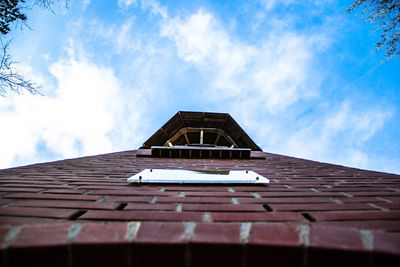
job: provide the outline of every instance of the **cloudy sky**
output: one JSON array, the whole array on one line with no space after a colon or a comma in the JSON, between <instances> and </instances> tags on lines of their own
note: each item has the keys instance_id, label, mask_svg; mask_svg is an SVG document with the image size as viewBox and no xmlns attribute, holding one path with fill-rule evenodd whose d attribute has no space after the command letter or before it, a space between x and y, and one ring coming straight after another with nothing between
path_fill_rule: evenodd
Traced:
<instances>
[{"instance_id":1,"label":"cloudy sky","mask_svg":"<svg viewBox=\"0 0 400 267\"><path fill-rule=\"evenodd\" d=\"M7 36L12 39L10 53L18 63L18 70L40 85L43 96L26 93L19 95L10 94L0 98L0 168L138 148L154 132L179 110L229 112L264 151L373 170L400 173L400 60L383 63L383 52L374 52L374 45L380 35L355 15L344 16L346 9L353 1L318 0L200 1L70 0L69 8L65 9L63 1L53 7L53 13L36 7L27 11L29 28L15 29Z\"/></svg>"}]
</instances>

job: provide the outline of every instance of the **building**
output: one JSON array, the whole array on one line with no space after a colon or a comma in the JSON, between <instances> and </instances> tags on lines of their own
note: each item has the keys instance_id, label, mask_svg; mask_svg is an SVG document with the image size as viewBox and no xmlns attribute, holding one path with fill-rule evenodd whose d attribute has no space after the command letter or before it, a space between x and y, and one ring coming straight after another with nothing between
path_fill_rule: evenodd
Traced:
<instances>
[{"instance_id":1,"label":"building","mask_svg":"<svg viewBox=\"0 0 400 267\"><path fill-rule=\"evenodd\" d=\"M136 150L64 160L9 169L0 170L0 257L2 266L246 266L400 266L400 175L363 170L263 152L229 114L194 112L179 112ZM146 184L144 179L130 184L126 180L144 169L180 169L201 171L204 176L221 174L222 180L233 170L253 171L269 179L270 184L211 184L207 183L185 184Z\"/></svg>"}]
</instances>

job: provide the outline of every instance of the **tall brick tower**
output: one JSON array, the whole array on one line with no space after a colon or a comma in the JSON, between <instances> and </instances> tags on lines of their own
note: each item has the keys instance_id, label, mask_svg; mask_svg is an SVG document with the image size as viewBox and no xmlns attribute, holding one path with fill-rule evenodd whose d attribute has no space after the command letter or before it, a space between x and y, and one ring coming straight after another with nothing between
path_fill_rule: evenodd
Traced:
<instances>
[{"instance_id":1,"label":"tall brick tower","mask_svg":"<svg viewBox=\"0 0 400 267\"><path fill-rule=\"evenodd\" d=\"M0 170L0 266L185 266L190 267L207 266L400 266L400 175L363 170L263 152L229 114L200 112L178 112L137 150L92 156ZM244 175L253 174L252 179L242 179ZM181 175L182 171L191 171L195 174ZM267 179L270 183L261 183L261 177ZM154 176L160 170L162 176Z\"/></svg>"}]
</instances>

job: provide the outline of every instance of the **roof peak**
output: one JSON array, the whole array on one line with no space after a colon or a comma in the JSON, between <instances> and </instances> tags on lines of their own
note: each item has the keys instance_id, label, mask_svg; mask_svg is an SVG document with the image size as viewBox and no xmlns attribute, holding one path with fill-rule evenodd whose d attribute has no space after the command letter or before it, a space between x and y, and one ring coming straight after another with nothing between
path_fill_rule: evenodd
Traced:
<instances>
[{"instance_id":1,"label":"roof peak","mask_svg":"<svg viewBox=\"0 0 400 267\"><path fill-rule=\"evenodd\" d=\"M183 111L179 111L158 130L143 144L142 148L150 148L153 146L194 146L198 145L211 146L217 146L237 148L248 148L254 151L261 151L261 148L255 144L255 143L232 117L229 113L205 112Z\"/></svg>"}]
</instances>

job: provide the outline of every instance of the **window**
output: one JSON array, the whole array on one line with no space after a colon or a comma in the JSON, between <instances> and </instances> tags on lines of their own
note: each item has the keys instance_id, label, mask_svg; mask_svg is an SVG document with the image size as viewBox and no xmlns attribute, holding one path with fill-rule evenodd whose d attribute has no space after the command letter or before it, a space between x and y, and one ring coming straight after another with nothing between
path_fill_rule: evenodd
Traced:
<instances>
[{"instance_id":1,"label":"window","mask_svg":"<svg viewBox=\"0 0 400 267\"><path fill-rule=\"evenodd\" d=\"M250 159L251 149L247 148L238 148L218 147L196 146L174 146L170 147L160 146L151 146L151 157L170 158L191 158L230 159Z\"/></svg>"},{"instance_id":2,"label":"window","mask_svg":"<svg viewBox=\"0 0 400 267\"><path fill-rule=\"evenodd\" d=\"M266 158L258 153L257 157L253 152L262 152L261 148L254 142L229 114L225 113L193 112L179 111L144 143L140 150L147 149L151 151L138 151L137 156L144 157L149 156L157 158L180 158L213 159L245 159Z\"/></svg>"},{"instance_id":3,"label":"window","mask_svg":"<svg viewBox=\"0 0 400 267\"><path fill-rule=\"evenodd\" d=\"M188 183L195 184L200 183L223 184L268 184L269 180L253 171L247 170L214 171L201 171L191 170L169 169L146 169L126 179L130 183L180 183L184 184Z\"/></svg>"}]
</instances>

